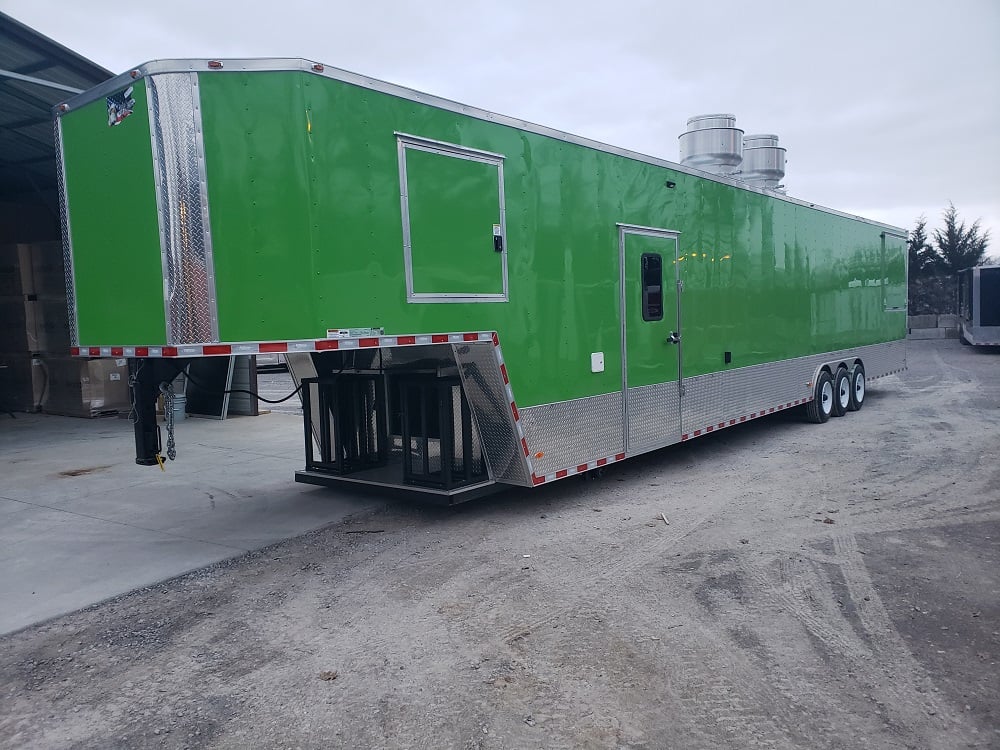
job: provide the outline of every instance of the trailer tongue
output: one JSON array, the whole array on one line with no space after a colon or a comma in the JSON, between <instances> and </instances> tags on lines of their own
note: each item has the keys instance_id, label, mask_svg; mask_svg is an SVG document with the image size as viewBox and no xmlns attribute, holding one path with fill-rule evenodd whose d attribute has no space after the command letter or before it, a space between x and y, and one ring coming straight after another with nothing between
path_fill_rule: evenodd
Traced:
<instances>
[{"instance_id":1,"label":"trailer tongue","mask_svg":"<svg viewBox=\"0 0 1000 750\"><path fill-rule=\"evenodd\" d=\"M451 504L500 485L536 486L792 407L818 423L861 407L867 381L904 368L906 249L903 231L793 199L774 188L746 184L301 60L189 61L151 62L57 107L68 295L78 357L128 357L136 412L137 463L159 465L163 454L154 405L160 390L193 358L284 352L302 390L306 463L296 480L324 484L347 482L405 489Z\"/></svg>"}]
</instances>

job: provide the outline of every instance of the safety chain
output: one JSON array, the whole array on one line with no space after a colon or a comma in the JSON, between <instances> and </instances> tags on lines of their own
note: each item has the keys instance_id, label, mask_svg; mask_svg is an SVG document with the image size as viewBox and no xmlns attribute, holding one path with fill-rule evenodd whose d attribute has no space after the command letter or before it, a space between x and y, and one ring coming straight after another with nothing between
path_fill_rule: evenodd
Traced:
<instances>
[{"instance_id":1,"label":"safety chain","mask_svg":"<svg viewBox=\"0 0 1000 750\"><path fill-rule=\"evenodd\" d=\"M167 432L167 457L171 460L176 460L176 451L174 435L174 393L172 383L161 383L160 390L163 395L165 424Z\"/></svg>"}]
</instances>

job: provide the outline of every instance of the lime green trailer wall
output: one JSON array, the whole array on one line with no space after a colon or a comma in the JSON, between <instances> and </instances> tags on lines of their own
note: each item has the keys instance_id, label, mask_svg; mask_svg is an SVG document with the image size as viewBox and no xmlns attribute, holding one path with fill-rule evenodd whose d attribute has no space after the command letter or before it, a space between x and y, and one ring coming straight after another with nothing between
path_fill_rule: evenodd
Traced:
<instances>
[{"instance_id":1,"label":"lime green trailer wall","mask_svg":"<svg viewBox=\"0 0 1000 750\"><path fill-rule=\"evenodd\" d=\"M174 61L149 64L63 105L57 112L65 177L66 246L81 355L123 348L203 355L228 351L220 346L322 341L331 336L496 332L519 407L538 410L527 420L529 434L560 403L603 398L596 412L627 424L628 403L648 414L638 389L673 383L668 399L688 397L690 424L681 406L666 422L678 441L690 425L717 421L710 402L745 375L781 362L851 367L869 352L869 378L900 369L905 328L906 262L905 232L737 182L304 61ZM616 426L582 458L669 443L657 418L648 430ZM651 255L662 261L658 319L648 320L648 285L640 268ZM796 376L787 403L812 400L815 377ZM108 114L127 88L134 103L131 113L109 127ZM546 470L572 464L568 448L538 459ZM594 415L573 427L588 429Z\"/></svg>"}]
</instances>

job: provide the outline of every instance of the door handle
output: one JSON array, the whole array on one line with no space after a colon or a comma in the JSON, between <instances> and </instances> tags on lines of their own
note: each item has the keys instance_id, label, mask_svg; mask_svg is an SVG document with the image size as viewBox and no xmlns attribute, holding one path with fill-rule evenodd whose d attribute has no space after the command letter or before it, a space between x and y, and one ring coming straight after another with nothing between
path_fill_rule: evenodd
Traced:
<instances>
[{"instance_id":1,"label":"door handle","mask_svg":"<svg viewBox=\"0 0 1000 750\"><path fill-rule=\"evenodd\" d=\"M680 334L674 330L667 338L665 342L666 343L676 344L680 343L681 339Z\"/></svg>"}]
</instances>

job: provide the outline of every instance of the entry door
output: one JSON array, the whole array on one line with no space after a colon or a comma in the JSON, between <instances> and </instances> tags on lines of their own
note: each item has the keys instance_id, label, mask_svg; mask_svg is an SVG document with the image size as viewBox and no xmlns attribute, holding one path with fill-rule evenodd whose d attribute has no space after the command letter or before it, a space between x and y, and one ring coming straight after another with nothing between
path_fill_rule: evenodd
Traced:
<instances>
[{"instance_id":1,"label":"entry door","mask_svg":"<svg viewBox=\"0 0 1000 750\"><path fill-rule=\"evenodd\" d=\"M678 232L619 224L622 296L623 377L625 408L625 437L627 448L632 451L652 448L679 441L681 428L681 338L677 267Z\"/></svg>"}]
</instances>

